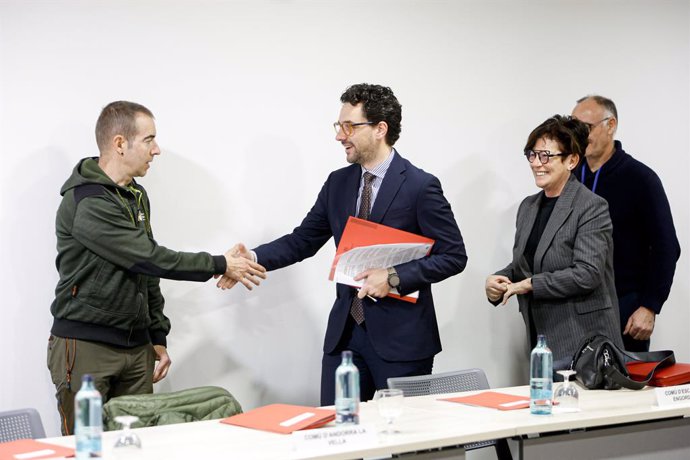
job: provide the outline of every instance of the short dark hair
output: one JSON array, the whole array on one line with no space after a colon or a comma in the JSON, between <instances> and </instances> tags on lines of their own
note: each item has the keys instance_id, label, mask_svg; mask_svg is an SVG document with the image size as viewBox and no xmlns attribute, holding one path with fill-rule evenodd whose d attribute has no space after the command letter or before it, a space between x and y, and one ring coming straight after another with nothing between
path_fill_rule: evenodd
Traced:
<instances>
[{"instance_id":1,"label":"short dark hair","mask_svg":"<svg viewBox=\"0 0 690 460\"><path fill-rule=\"evenodd\" d=\"M611 99L598 95L589 95L581 98L577 100L577 104L578 104L586 100L591 99L610 113L611 113L616 120L618 119L617 109L615 103Z\"/></svg>"},{"instance_id":2,"label":"short dark hair","mask_svg":"<svg viewBox=\"0 0 690 460\"><path fill-rule=\"evenodd\" d=\"M533 149L537 141L542 138L550 139L557 142L564 153L578 155L580 160L583 158L588 144L589 128L586 124L570 116L554 115L542 123L531 132L525 145L525 151Z\"/></svg>"},{"instance_id":3,"label":"short dark hair","mask_svg":"<svg viewBox=\"0 0 690 460\"><path fill-rule=\"evenodd\" d=\"M120 134L129 142L133 140L137 133L136 128L136 118L138 114L142 114L154 118L152 112L147 108L142 105L136 103L125 101L116 101L110 103L103 108L96 123L95 134L98 147L101 152L105 151L113 137Z\"/></svg>"},{"instance_id":4,"label":"short dark hair","mask_svg":"<svg viewBox=\"0 0 690 460\"><path fill-rule=\"evenodd\" d=\"M340 98L342 103L349 103L353 105L363 103L363 112L368 121L376 123L383 121L387 123L388 129L386 137L386 141L388 145L393 146L400 136L402 115L402 108L392 90L388 87L363 83L353 85L347 88Z\"/></svg>"}]
</instances>

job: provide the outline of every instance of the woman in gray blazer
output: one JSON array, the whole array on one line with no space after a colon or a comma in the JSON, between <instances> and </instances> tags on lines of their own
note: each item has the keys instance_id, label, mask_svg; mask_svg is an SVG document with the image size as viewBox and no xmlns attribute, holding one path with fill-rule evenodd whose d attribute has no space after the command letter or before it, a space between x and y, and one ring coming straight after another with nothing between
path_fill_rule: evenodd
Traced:
<instances>
[{"instance_id":1,"label":"woman in gray blazer","mask_svg":"<svg viewBox=\"0 0 690 460\"><path fill-rule=\"evenodd\" d=\"M536 334L545 334L554 359L554 370L568 368L578 345L583 339L595 334L604 334L623 349L618 318L618 303L614 284L612 226L606 201L589 190L572 176L571 172L582 158L587 145L588 129L585 124L573 118L556 115L535 128L529 136L524 151L537 185L542 191L523 200L518 210L512 261L506 267L487 278L485 288L488 299L494 305L505 304L511 296L518 295L519 309L523 316L532 348L536 343Z\"/></svg>"}]
</instances>

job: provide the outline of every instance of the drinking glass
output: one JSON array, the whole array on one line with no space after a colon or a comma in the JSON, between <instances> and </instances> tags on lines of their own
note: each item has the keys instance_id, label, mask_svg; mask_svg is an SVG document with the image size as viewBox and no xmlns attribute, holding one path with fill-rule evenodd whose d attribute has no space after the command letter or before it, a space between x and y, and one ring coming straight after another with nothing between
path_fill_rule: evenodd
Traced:
<instances>
[{"instance_id":1,"label":"drinking glass","mask_svg":"<svg viewBox=\"0 0 690 460\"><path fill-rule=\"evenodd\" d=\"M570 381L570 377L576 374L576 371L569 369L567 370L560 370L556 372L561 375L562 375L564 380L560 387L556 391L554 395L554 401L557 402L553 410L557 412L575 412L579 411L579 394L575 385Z\"/></svg>"},{"instance_id":2,"label":"drinking glass","mask_svg":"<svg viewBox=\"0 0 690 460\"><path fill-rule=\"evenodd\" d=\"M386 434L393 434L399 432L394 429L394 422L397 417L400 416L403 410L403 391L400 389L383 389L377 391L374 398L376 402L379 414L386 420L386 427L382 432Z\"/></svg>"},{"instance_id":3,"label":"drinking glass","mask_svg":"<svg viewBox=\"0 0 690 460\"><path fill-rule=\"evenodd\" d=\"M136 416L127 415L123 416L116 416L114 420L122 426L122 431L118 437L114 445L114 451L118 458L125 458L133 456L139 453L142 447L140 438L131 430L131 425L140 419ZM130 456L128 453L134 454Z\"/></svg>"}]
</instances>

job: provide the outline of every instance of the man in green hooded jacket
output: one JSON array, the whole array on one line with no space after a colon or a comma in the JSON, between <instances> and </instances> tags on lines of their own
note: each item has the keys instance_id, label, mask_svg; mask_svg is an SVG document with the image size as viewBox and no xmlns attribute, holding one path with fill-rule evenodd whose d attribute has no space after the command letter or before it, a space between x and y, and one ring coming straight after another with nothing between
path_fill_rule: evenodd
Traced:
<instances>
[{"instance_id":1,"label":"man in green hooded jacket","mask_svg":"<svg viewBox=\"0 0 690 460\"><path fill-rule=\"evenodd\" d=\"M166 376L171 362L166 349L166 339L171 324L163 312L164 300L159 287L160 278L203 282L214 276L223 276L250 289L266 275L263 267L238 256L233 249L222 255L173 251L157 244L151 229L147 191L133 179L144 176L155 156L159 155L153 114L145 106L120 100L108 105L102 110L96 125L96 139L101 156L81 160L61 190L62 199L56 218L58 284L51 310L54 319L48 346L48 365L53 381L64 434L72 434L74 425L74 397L79 388L82 374L92 374L105 403L111 397L130 394L153 393L153 384Z\"/></svg>"}]
</instances>

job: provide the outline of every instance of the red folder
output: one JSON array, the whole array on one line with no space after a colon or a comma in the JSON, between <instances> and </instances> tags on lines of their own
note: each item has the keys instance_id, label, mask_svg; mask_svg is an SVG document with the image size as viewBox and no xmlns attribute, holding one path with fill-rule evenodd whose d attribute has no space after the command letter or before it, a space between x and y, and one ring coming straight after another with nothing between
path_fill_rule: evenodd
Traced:
<instances>
[{"instance_id":1,"label":"red folder","mask_svg":"<svg viewBox=\"0 0 690 460\"><path fill-rule=\"evenodd\" d=\"M487 391L473 395L442 399L441 400L460 403L469 405L478 406L502 410L511 410L528 408L530 404L529 397L519 396L491 391Z\"/></svg>"},{"instance_id":2,"label":"red folder","mask_svg":"<svg viewBox=\"0 0 690 460\"><path fill-rule=\"evenodd\" d=\"M679 363L675 363L671 365L657 369L654 374L648 385L661 387L678 385L690 383L690 364ZM631 379L636 380L645 380L650 371L658 364L655 362L633 362L625 364Z\"/></svg>"},{"instance_id":3,"label":"red folder","mask_svg":"<svg viewBox=\"0 0 690 460\"><path fill-rule=\"evenodd\" d=\"M335 419L335 411L331 409L324 409L312 407L283 404L273 404L251 410L247 412L226 418L220 421L223 423L284 434L288 434L300 430L314 428L321 426Z\"/></svg>"},{"instance_id":4,"label":"red folder","mask_svg":"<svg viewBox=\"0 0 690 460\"><path fill-rule=\"evenodd\" d=\"M0 443L0 460L16 460L16 456L22 454L33 454L29 458L32 460L60 457L70 457L74 456L74 449L66 447L36 441L32 439L24 439Z\"/></svg>"},{"instance_id":5,"label":"red folder","mask_svg":"<svg viewBox=\"0 0 690 460\"><path fill-rule=\"evenodd\" d=\"M338 245L329 276L330 281L334 279L336 267L341 255L354 248L384 244L415 243L422 243L430 245L427 255L430 253L434 243L433 239L366 220L350 216L348 220ZM394 294L389 294L389 296L415 303L417 299L415 297L401 296Z\"/></svg>"}]
</instances>

